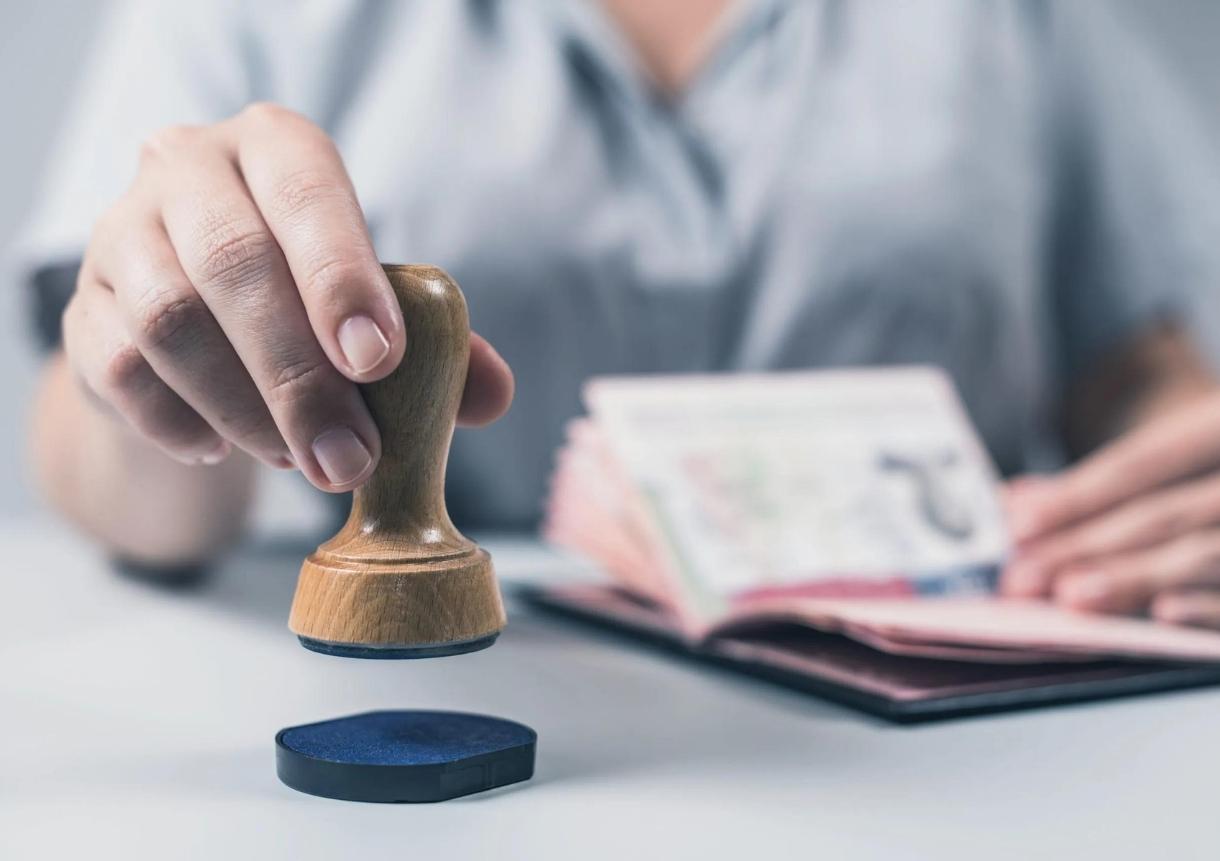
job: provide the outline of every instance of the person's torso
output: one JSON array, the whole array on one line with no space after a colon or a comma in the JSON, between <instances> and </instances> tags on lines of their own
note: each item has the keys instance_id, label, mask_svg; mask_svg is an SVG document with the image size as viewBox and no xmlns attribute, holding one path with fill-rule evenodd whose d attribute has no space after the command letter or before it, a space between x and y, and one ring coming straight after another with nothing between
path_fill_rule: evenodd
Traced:
<instances>
[{"instance_id":1,"label":"person's torso","mask_svg":"<svg viewBox=\"0 0 1220 861\"><path fill-rule=\"evenodd\" d=\"M328 127L344 153L383 260L440 264L463 285L475 329L494 343L514 368L518 387L514 409L490 429L457 432L450 463L451 507L460 523L522 526L538 517L547 472L565 420L580 412L579 387L590 375L916 363L938 364L952 373L993 454L1005 470L1020 468L1036 445L1049 376L1043 250L1047 182L1036 64L1025 22L1008 7L947 0L915 7L888 4L758 3L744 9L678 105L665 105L651 94L620 41L592 4L509 3L351 4L299 23L297 38L273 45L285 100ZM347 70L339 79L317 80L310 68Z\"/></svg>"}]
</instances>

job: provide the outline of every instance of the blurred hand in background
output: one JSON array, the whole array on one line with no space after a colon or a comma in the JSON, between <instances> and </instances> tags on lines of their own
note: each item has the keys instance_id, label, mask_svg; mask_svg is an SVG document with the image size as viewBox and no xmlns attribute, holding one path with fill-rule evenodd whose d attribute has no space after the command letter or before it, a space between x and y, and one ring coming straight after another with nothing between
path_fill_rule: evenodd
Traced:
<instances>
[{"instance_id":1,"label":"blurred hand in background","mask_svg":"<svg viewBox=\"0 0 1220 861\"><path fill-rule=\"evenodd\" d=\"M1051 477L1031 476L1012 480L1005 492L1016 550L1000 582L1003 594L1014 597L1047 597L1073 609L1112 613L1149 613L1160 621L1220 628L1220 394L1213 394L1187 404L1142 425L1061 474Z\"/></svg>"}]
</instances>

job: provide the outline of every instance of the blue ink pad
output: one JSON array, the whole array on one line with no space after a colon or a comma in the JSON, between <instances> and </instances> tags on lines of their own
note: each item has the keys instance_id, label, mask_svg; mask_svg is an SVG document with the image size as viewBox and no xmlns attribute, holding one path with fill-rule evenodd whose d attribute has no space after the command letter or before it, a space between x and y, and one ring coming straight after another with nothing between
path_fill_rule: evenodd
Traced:
<instances>
[{"instance_id":1,"label":"blue ink pad","mask_svg":"<svg viewBox=\"0 0 1220 861\"><path fill-rule=\"evenodd\" d=\"M537 734L532 729L516 722L488 716L456 712L403 710L370 712L284 729L276 735L276 772L283 783L303 793L345 800L376 802L430 802L446 800L526 780L533 775Z\"/></svg>"}]
</instances>

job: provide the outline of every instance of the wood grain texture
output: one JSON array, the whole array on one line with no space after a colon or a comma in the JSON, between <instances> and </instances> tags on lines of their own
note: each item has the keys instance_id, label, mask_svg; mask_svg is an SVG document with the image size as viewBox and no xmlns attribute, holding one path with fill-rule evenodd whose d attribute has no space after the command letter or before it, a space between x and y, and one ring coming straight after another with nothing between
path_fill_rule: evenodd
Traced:
<instances>
[{"instance_id":1,"label":"wood grain texture","mask_svg":"<svg viewBox=\"0 0 1220 861\"><path fill-rule=\"evenodd\" d=\"M469 354L469 325L465 300L455 281L436 267L386 265L385 270L402 307L406 331L406 352L398 368L383 380L360 387L382 437L382 457L374 474L354 495L351 513L344 527L303 563L288 625L299 636L330 643L392 648L432 646L471 641L499 633L506 619L490 556L461 534L450 521L444 498L444 479L449 448L466 377Z\"/></svg>"}]
</instances>

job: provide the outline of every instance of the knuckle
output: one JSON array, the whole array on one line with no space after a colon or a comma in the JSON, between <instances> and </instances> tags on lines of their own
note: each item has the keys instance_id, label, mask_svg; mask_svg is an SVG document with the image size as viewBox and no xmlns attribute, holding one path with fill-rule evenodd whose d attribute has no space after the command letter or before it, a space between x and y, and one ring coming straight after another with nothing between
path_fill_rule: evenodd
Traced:
<instances>
[{"instance_id":1,"label":"knuckle","mask_svg":"<svg viewBox=\"0 0 1220 861\"><path fill-rule=\"evenodd\" d=\"M246 287L264 280L270 275L274 266L275 240L262 226L242 225L220 218L204 226L200 238L201 248L199 266L200 274L204 281L218 287Z\"/></svg>"},{"instance_id":2,"label":"knuckle","mask_svg":"<svg viewBox=\"0 0 1220 861\"><path fill-rule=\"evenodd\" d=\"M172 125L156 131L143 140L140 146L140 157L142 162L155 161L161 159L195 144L199 137L201 129L195 126L183 125Z\"/></svg>"},{"instance_id":3,"label":"knuckle","mask_svg":"<svg viewBox=\"0 0 1220 861\"><path fill-rule=\"evenodd\" d=\"M331 139L323 129L302 113L273 102L259 101L248 105L233 119L236 124L250 130L272 135L286 131L290 131L295 142L302 142L316 145L337 156L337 151Z\"/></svg>"},{"instance_id":4,"label":"knuckle","mask_svg":"<svg viewBox=\"0 0 1220 861\"><path fill-rule=\"evenodd\" d=\"M123 414L135 429L168 451L188 453L193 443L209 434L209 430L190 414L183 403L167 391L154 390L136 404L126 403Z\"/></svg>"},{"instance_id":5,"label":"knuckle","mask_svg":"<svg viewBox=\"0 0 1220 861\"><path fill-rule=\"evenodd\" d=\"M276 182L272 191L273 206L277 214L285 220L298 220L303 216L315 210L318 205L341 200L344 190L336 186L335 181L320 170L312 168L304 168L287 173Z\"/></svg>"},{"instance_id":6,"label":"knuckle","mask_svg":"<svg viewBox=\"0 0 1220 861\"><path fill-rule=\"evenodd\" d=\"M251 382L246 378L239 388L230 391L231 396L213 405L216 412L210 416L213 426L226 438L251 452L280 452L284 447L273 419L265 403Z\"/></svg>"},{"instance_id":7,"label":"knuckle","mask_svg":"<svg viewBox=\"0 0 1220 861\"><path fill-rule=\"evenodd\" d=\"M149 349L161 351L171 351L186 339L196 337L210 317L210 312L200 297L192 293L167 293L150 291L139 303L135 312L136 334L142 345Z\"/></svg>"},{"instance_id":8,"label":"knuckle","mask_svg":"<svg viewBox=\"0 0 1220 861\"><path fill-rule=\"evenodd\" d=\"M331 368L325 360L318 357L307 357L284 363L277 369L268 385L268 399L280 405L290 405L301 401L324 380Z\"/></svg>"},{"instance_id":9,"label":"knuckle","mask_svg":"<svg viewBox=\"0 0 1220 861\"><path fill-rule=\"evenodd\" d=\"M139 387L147 378L150 368L144 357L133 344L124 344L111 351L101 369L99 377L99 387L104 393L119 394L129 392Z\"/></svg>"},{"instance_id":10,"label":"knuckle","mask_svg":"<svg viewBox=\"0 0 1220 861\"><path fill-rule=\"evenodd\" d=\"M295 111L274 102L266 101L254 101L243 108L238 116L243 120L252 124L280 124L303 121L304 117Z\"/></svg>"},{"instance_id":11,"label":"knuckle","mask_svg":"<svg viewBox=\"0 0 1220 861\"><path fill-rule=\"evenodd\" d=\"M308 290L309 294L327 306L338 305L344 296L349 294L355 284L367 283L371 281L367 267L346 257L329 256L306 265L303 287Z\"/></svg>"},{"instance_id":12,"label":"knuckle","mask_svg":"<svg viewBox=\"0 0 1220 861\"><path fill-rule=\"evenodd\" d=\"M278 432L268 410L261 400L246 405L234 407L221 414L218 419L218 424L225 429L226 436L238 444L253 449L282 448L268 442L273 437L278 438Z\"/></svg>"}]
</instances>

